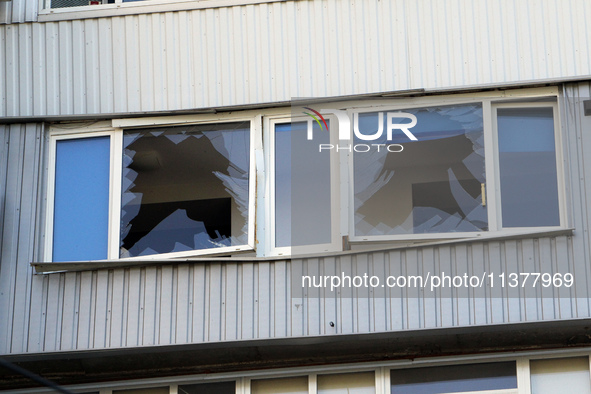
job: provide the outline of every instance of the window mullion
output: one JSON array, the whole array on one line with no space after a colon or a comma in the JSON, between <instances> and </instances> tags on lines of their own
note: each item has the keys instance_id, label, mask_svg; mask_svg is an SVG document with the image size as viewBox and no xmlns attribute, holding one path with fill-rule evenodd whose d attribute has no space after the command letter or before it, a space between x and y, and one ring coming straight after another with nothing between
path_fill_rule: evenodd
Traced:
<instances>
[{"instance_id":1,"label":"window mullion","mask_svg":"<svg viewBox=\"0 0 591 394\"><path fill-rule=\"evenodd\" d=\"M264 169L257 168L257 179L263 179L263 182L257 182L256 210L257 224L256 228L257 232L257 244L256 253L258 257L263 257L271 254L275 244L275 239L274 235L275 231L275 215L274 211L275 203L275 185L274 176L275 172L274 167L275 160L274 147L274 134L275 122L268 118L263 118L263 139Z\"/></svg>"},{"instance_id":2,"label":"window mullion","mask_svg":"<svg viewBox=\"0 0 591 394\"><path fill-rule=\"evenodd\" d=\"M308 378L308 380L309 394L317 394L317 375L315 374L310 374Z\"/></svg>"},{"instance_id":3,"label":"window mullion","mask_svg":"<svg viewBox=\"0 0 591 394\"><path fill-rule=\"evenodd\" d=\"M486 189L486 199L489 227L489 231L496 231L500 229L500 193L498 179L499 179L498 170L498 158L495 135L496 124L490 99L483 101L483 117L484 139L486 181L485 185Z\"/></svg>"},{"instance_id":4,"label":"window mullion","mask_svg":"<svg viewBox=\"0 0 591 394\"><path fill-rule=\"evenodd\" d=\"M391 392L390 383L390 372L389 368L385 367L379 367L375 372L376 376L376 394L388 394Z\"/></svg>"},{"instance_id":5,"label":"window mullion","mask_svg":"<svg viewBox=\"0 0 591 394\"><path fill-rule=\"evenodd\" d=\"M263 256L267 249L265 234L267 228L267 221L268 215L265 211L265 199L269 200L265 193L266 186L265 181L266 174L268 170L266 166L264 139L263 133L266 128L263 119L262 115L257 115L251 123L251 134L250 171L251 175L249 179L249 202L248 244L254 248L257 256ZM259 242L256 246L255 238Z\"/></svg>"},{"instance_id":6,"label":"window mullion","mask_svg":"<svg viewBox=\"0 0 591 394\"><path fill-rule=\"evenodd\" d=\"M122 153L123 133L121 129L117 129L112 135L111 140L111 170L110 195L109 234L108 255L109 259L119 259L119 237L120 223L121 201L122 167Z\"/></svg>"},{"instance_id":7,"label":"window mullion","mask_svg":"<svg viewBox=\"0 0 591 394\"><path fill-rule=\"evenodd\" d=\"M236 385L237 386L236 393L239 394L251 394L251 379L249 378L241 378L237 380Z\"/></svg>"},{"instance_id":8,"label":"window mullion","mask_svg":"<svg viewBox=\"0 0 591 394\"><path fill-rule=\"evenodd\" d=\"M530 376L529 359L525 358L519 358L516 360L517 378L517 385L519 394L530 394L531 392Z\"/></svg>"},{"instance_id":9,"label":"window mullion","mask_svg":"<svg viewBox=\"0 0 591 394\"><path fill-rule=\"evenodd\" d=\"M553 107L554 125L555 151L557 174L558 199L559 207L560 227L572 226L572 220L569 220L568 213L566 209L567 193L566 178L565 168L567 165L564 158L566 154L565 147L566 142L563 141L563 135L562 130L567 130L561 126L562 119L559 108L558 103L554 103Z\"/></svg>"},{"instance_id":10,"label":"window mullion","mask_svg":"<svg viewBox=\"0 0 591 394\"><path fill-rule=\"evenodd\" d=\"M346 150L341 151L336 153L339 166L338 165L339 171L338 175L340 182L340 205L339 209L340 235L341 237L354 235L353 219L354 215L354 207L352 203L354 200L354 194L352 178L353 170L352 154L350 156ZM330 140L334 139L334 143L336 146L339 142L337 133L333 133Z\"/></svg>"}]
</instances>

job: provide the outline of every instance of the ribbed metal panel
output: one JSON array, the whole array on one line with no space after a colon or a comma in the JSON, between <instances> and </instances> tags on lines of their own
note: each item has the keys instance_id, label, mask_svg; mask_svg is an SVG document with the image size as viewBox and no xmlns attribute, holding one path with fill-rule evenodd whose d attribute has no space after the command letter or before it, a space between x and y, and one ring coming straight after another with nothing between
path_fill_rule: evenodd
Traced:
<instances>
[{"instance_id":1,"label":"ribbed metal panel","mask_svg":"<svg viewBox=\"0 0 591 394\"><path fill-rule=\"evenodd\" d=\"M319 335L335 333L359 333L421 329L427 328L484 325L581 317L588 301L575 298L575 294L588 291L584 288L561 289L503 288L497 283L496 287L444 289L437 292L436 296L428 295L429 290L418 288L394 288L386 290L386 297L373 295L379 292L371 288L361 287L355 291L356 297L329 297L303 298L303 315L299 325L292 324L293 335ZM321 274L334 271L333 267L352 267L357 274L377 275L383 279L388 275L399 276L437 274L444 272L448 275L480 275L493 272L563 272L572 250L572 240L568 237L548 238L466 244L442 247L430 247L380 253L372 253L325 259L310 259L301 263L307 273ZM585 277L586 271L584 264L568 266L573 274ZM335 329L331 329L329 321L335 321Z\"/></svg>"},{"instance_id":2,"label":"ribbed metal panel","mask_svg":"<svg viewBox=\"0 0 591 394\"><path fill-rule=\"evenodd\" d=\"M35 224L41 224L43 136L40 124L0 126L0 354L278 337L371 332L586 317L591 316L589 212L591 188L586 176L591 150L591 117L583 117L580 100L591 95L590 84L567 86L567 104L561 112L566 141L568 204L576 231L574 236L474 243L288 262L189 264L34 276L29 265L38 249ZM281 101L297 96L333 96L418 88L443 88L591 75L590 41L586 21L590 19L591 5L582 0L474 2L470 1L362 1L316 0L84 20L0 26L0 116L22 116L168 110ZM353 265L358 273L374 270L412 274L426 271L482 272L497 269L550 272L569 270L579 278L575 289L550 292L545 290L465 291L428 298L412 292L396 293L393 289L387 298L372 296L290 299L289 286L295 268L304 265L320 273L324 264ZM15 0L0 6L0 19L13 22L27 20L28 3Z\"/></svg>"},{"instance_id":3,"label":"ribbed metal panel","mask_svg":"<svg viewBox=\"0 0 591 394\"><path fill-rule=\"evenodd\" d=\"M93 271L34 275L29 263L36 260L35 251L40 249L36 226L42 226L44 141L42 126L36 124L0 126L0 317L0 354L209 342L232 340L374 332L590 317L591 271L588 264L591 245L588 208L591 204L591 186L587 180L589 161L584 159L591 153L591 118L583 115L582 102L591 94L591 83L567 85L560 118L565 132L564 149L566 158L568 207L575 235L532 239L502 240L362 253L351 255L287 261L254 262L184 263L141 268L102 269ZM479 275L485 272L569 272L576 276L576 286L570 289L534 288L494 288L441 290L434 298L417 289L390 289L383 295L359 288L352 296L334 295L291 298L291 279L305 271L308 275L327 273L329 267L345 267L353 272L386 275L411 275L447 273Z\"/></svg>"},{"instance_id":4,"label":"ribbed metal panel","mask_svg":"<svg viewBox=\"0 0 591 394\"><path fill-rule=\"evenodd\" d=\"M0 41L6 57L0 76L0 116L21 116L171 110L284 101L294 97L323 97L422 88L430 89L584 76L591 75L591 37L587 22L591 17L591 6L586 0L508 0L489 2L465 0L427 0L361 1L316 0L280 2L210 9L31 24L5 25L0 27ZM23 0L13 0L8 7L17 7Z\"/></svg>"},{"instance_id":5,"label":"ribbed metal panel","mask_svg":"<svg viewBox=\"0 0 591 394\"><path fill-rule=\"evenodd\" d=\"M0 353L20 352L28 346L27 332L34 323L43 320L38 306L41 300L30 298L35 295L41 290L35 286L40 283L33 278L33 271L29 264L34 257L37 246L35 224L37 220L39 201L41 161L43 140L42 141L43 130L39 124L0 126L0 222Z\"/></svg>"},{"instance_id":6,"label":"ribbed metal panel","mask_svg":"<svg viewBox=\"0 0 591 394\"><path fill-rule=\"evenodd\" d=\"M121 347L210 342L262 338L283 337L290 335L290 300L288 292L288 262L276 261L271 263L219 264L186 264L155 267L91 271L87 272L52 274L32 278L41 309L37 317L43 316L39 329L29 329L28 343L12 345L11 353Z\"/></svg>"},{"instance_id":7,"label":"ribbed metal panel","mask_svg":"<svg viewBox=\"0 0 591 394\"><path fill-rule=\"evenodd\" d=\"M328 267L351 267L359 274L411 275L447 273L480 275L484 272L563 272L567 269L579 278L588 276L584 262L574 262L572 237L557 237L418 248L398 251L368 253L328 258L287 261L169 265L165 266L51 274L31 277L26 265L19 265L18 279L9 285L20 287L12 296L15 307L9 320L2 325L9 332L2 353L12 353L129 347L290 337L410 330L426 328L468 326L589 317L586 296L589 292L586 287L569 289L495 288L444 290L433 297L416 288L387 290L386 296L374 296L371 289L359 288L353 296L326 295L291 298L290 275L300 275L302 267L310 274L327 272ZM27 311L31 311L31 322L26 321Z\"/></svg>"},{"instance_id":8,"label":"ribbed metal panel","mask_svg":"<svg viewBox=\"0 0 591 394\"><path fill-rule=\"evenodd\" d=\"M252 262L186 263L137 268L104 269L91 271L34 275L29 263L35 260L40 241L35 226L42 226L44 141L42 126L33 124L0 127L0 317L0 354L192 343L349 333L366 333L440 327L467 326L590 317L591 271L588 266L590 245L588 208L591 204L591 187L586 180L591 139L588 135L591 119L582 114L582 102L591 92L589 82L567 86L561 120L565 129L569 207L576 230L574 236L558 236L533 239L503 240L424 247L287 261ZM308 275L323 274L333 267L344 267L353 272L381 275L417 275L445 273L480 275L485 272L569 272L577 277L576 286L570 289L535 288L492 288L443 290L432 297L417 289L388 289L384 295L362 287L352 295L309 294L301 298L291 298L292 279L305 271Z\"/></svg>"},{"instance_id":9,"label":"ribbed metal panel","mask_svg":"<svg viewBox=\"0 0 591 394\"><path fill-rule=\"evenodd\" d=\"M6 1L0 1L0 24L20 23L27 22L32 22L37 20L37 16L39 4L38 0L10 0Z\"/></svg>"}]
</instances>

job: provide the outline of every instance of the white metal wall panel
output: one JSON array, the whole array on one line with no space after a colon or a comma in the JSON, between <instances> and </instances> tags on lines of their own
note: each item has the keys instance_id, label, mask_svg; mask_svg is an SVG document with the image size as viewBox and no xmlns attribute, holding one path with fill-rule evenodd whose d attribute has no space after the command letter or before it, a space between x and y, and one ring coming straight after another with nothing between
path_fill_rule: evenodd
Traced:
<instances>
[{"instance_id":1,"label":"white metal wall panel","mask_svg":"<svg viewBox=\"0 0 591 394\"><path fill-rule=\"evenodd\" d=\"M32 22L37 20L37 16L39 4L38 0L10 0L0 2L0 24L4 24L28 22Z\"/></svg>"},{"instance_id":2,"label":"white metal wall panel","mask_svg":"<svg viewBox=\"0 0 591 394\"><path fill-rule=\"evenodd\" d=\"M0 116L58 115L146 111L160 111L284 101L296 97L324 97L421 88L433 89L587 76L591 75L590 36L587 21L591 19L591 4L584 0L504 0L492 2L419 0L367 1L314 0L279 2L198 10L147 14L33 24L0 25L0 41L6 57L0 69ZM22 0L12 0L13 8Z\"/></svg>"}]
</instances>

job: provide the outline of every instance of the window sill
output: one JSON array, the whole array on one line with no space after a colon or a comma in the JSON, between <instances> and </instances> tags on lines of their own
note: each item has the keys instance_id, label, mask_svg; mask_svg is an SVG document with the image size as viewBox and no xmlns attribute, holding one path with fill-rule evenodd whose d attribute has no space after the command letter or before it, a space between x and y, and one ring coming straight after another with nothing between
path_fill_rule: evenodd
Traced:
<instances>
[{"instance_id":1,"label":"window sill","mask_svg":"<svg viewBox=\"0 0 591 394\"><path fill-rule=\"evenodd\" d=\"M460 243L467 243L487 241L496 241L526 239L545 237L566 236L572 236L575 228L565 228L551 227L540 229L523 229L505 230L492 232L470 233L464 233L460 236L451 233L446 239L443 234L437 234L437 238L429 238L421 234L421 236L413 239L407 238L399 240L392 240L386 241L381 239L360 241L356 240L350 241L350 245L355 249L340 253L362 253L369 252L401 249L413 247L424 247L444 245ZM363 245L367 245L367 248L358 248Z\"/></svg>"},{"instance_id":2,"label":"window sill","mask_svg":"<svg viewBox=\"0 0 591 394\"><path fill-rule=\"evenodd\" d=\"M485 233L480 233L471 237L448 239L405 241L401 241L393 245L391 240L387 245L383 242L351 242L352 246L367 245L366 248L355 250L286 256L254 257L239 256L233 257L200 257L188 258L140 260L135 259L70 262L53 263L49 262L31 262L36 274L45 274L63 272L73 272L103 269L114 269L188 263L200 263L223 262L237 263L248 262L266 262L288 260L295 258L314 258L330 256L336 256L424 247L476 242L526 239L546 237L567 236L573 236L574 228L555 228L535 231L530 230L520 230Z\"/></svg>"},{"instance_id":3,"label":"window sill","mask_svg":"<svg viewBox=\"0 0 591 394\"><path fill-rule=\"evenodd\" d=\"M278 2L284 2L289 0L173 0L169 1L161 0L145 0L143 1L135 1L127 3L121 3L94 5L48 9L43 9L39 11L38 20L42 22L85 19L92 18L121 16L163 12L193 10L228 7L256 4Z\"/></svg>"}]
</instances>

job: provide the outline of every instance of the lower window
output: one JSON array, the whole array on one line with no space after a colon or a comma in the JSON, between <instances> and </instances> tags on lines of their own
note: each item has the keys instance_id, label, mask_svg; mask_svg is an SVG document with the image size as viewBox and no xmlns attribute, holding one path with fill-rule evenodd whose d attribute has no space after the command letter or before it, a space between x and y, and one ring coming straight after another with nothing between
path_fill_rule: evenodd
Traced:
<instances>
[{"instance_id":1,"label":"lower window","mask_svg":"<svg viewBox=\"0 0 591 394\"><path fill-rule=\"evenodd\" d=\"M391 380L392 394L427 394L473 392L508 389L517 389L516 362L491 363L418 368L414 369L391 370Z\"/></svg>"}]
</instances>

